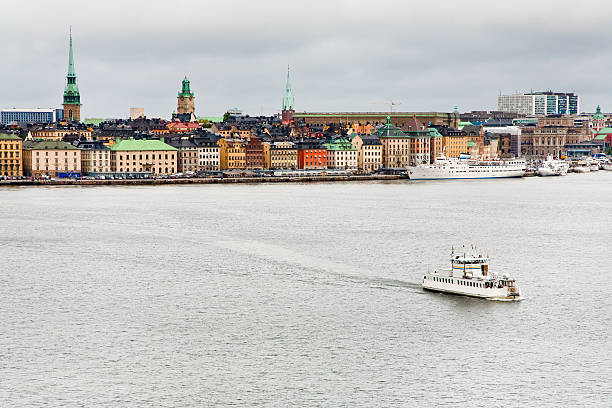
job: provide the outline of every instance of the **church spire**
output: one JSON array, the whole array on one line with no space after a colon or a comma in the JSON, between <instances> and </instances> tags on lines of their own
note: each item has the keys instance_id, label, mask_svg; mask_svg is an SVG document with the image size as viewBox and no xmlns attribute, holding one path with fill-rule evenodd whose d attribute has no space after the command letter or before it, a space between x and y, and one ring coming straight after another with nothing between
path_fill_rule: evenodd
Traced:
<instances>
[{"instance_id":1,"label":"church spire","mask_svg":"<svg viewBox=\"0 0 612 408\"><path fill-rule=\"evenodd\" d=\"M290 81L290 68L288 64L287 77L285 95L283 99L282 108L284 110L293 110L294 108L294 98L292 94L291 86Z\"/></svg>"},{"instance_id":2,"label":"church spire","mask_svg":"<svg viewBox=\"0 0 612 408\"><path fill-rule=\"evenodd\" d=\"M69 59L68 72L67 76L71 76L76 77L76 75L74 67L73 48L72 33L72 28L70 25L69 48Z\"/></svg>"},{"instance_id":3,"label":"church spire","mask_svg":"<svg viewBox=\"0 0 612 408\"><path fill-rule=\"evenodd\" d=\"M64 120L73 120L80 121L80 96L74 64L72 33L72 29L70 26L69 47L69 53L68 72L66 78L65 90L63 95L64 115Z\"/></svg>"}]
</instances>

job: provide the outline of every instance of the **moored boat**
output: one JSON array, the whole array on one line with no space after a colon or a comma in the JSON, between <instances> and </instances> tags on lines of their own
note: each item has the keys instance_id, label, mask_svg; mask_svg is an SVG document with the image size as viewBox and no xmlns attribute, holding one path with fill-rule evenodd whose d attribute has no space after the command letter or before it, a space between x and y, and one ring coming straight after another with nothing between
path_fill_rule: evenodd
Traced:
<instances>
[{"instance_id":1,"label":"moored boat","mask_svg":"<svg viewBox=\"0 0 612 408\"><path fill-rule=\"evenodd\" d=\"M563 160L558 160L549 155L545 161L538 168L536 173L540 176L559 176L566 175L569 169L569 163Z\"/></svg>"},{"instance_id":2,"label":"moored boat","mask_svg":"<svg viewBox=\"0 0 612 408\"><path fill-rule=\"evenodd\" d=\"M407 174L411 180L429 180L452 179L475 179L524 177L527 162L523 159L515 159L483 161L458 158L449 158L442 156L437 158L433 164L424 164L408 167Z\"/></svg>"},{"instance_id":3,"label":"moored boat","mask_svg":"<svg viewBox=\"0 0 612 408\"><path fill-rule=\"evenodd\" d=\"M453 250L451 254L451 270L443 270L425 274L422 281L422 287L426 290L503 301L516 301L521 299L520 289L513 278L506 274L499 276L495 273L489 271L489 257L473 252L470 256L466 253L458 254Z\"/></svg>"}]
</instances>

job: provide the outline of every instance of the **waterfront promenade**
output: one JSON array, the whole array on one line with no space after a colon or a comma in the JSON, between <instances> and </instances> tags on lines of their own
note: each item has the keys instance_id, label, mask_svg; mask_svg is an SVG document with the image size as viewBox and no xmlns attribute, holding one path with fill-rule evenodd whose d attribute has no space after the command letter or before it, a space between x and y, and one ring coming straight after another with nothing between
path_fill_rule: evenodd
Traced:
<instances>
[{"instance_id":1,"label":"waterfront promenade","mask_svg":"<svg viewBox=\"0 0 612 408\"><path fill-rule=\"evenodd\" d=\"M100 185L157 185L180 184L238 184L242 183L246 184L263 183L289 183L293 182L302 183L320 182L373 181L398 180L406 177L399 175L353 175L349 176L312 176L290 177L226 177L222 178L218 177L198 178L174 178L120 179L102 180L80 179L67 179L47 180L43 179L29 180L4 180L0 181L0 186L45 186L56 185L60 186L67 185L93 186Z\"/></svg>"}]
</instances>

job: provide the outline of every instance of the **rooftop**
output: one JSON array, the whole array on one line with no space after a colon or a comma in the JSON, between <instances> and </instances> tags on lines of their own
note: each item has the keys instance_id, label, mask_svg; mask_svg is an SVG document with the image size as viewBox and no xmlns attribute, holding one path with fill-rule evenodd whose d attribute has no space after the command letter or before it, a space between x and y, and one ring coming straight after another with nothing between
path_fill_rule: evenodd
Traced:
<instances>
[{"instance_id":1,"label":"rooftop","mask_svg":"<svg viewBox=\"0 0 612 408\"><path fill-rule=\"evenodd\" d=\"M20 140L22 139L18 136L13 134L0 133L0 140Z\"/></svg>"},{"instance_id":2,"label":"rooftop","mask_svg":"<svg viewBox=\"0 0 612 408\"><path fill-rule=\"evenodd\" d=\"M156 139L140 139L140 140L129 138L131 139L122 140L116 143L109 150L116 151L167 151L178 150L160 140Z\"/></svg>"}]
</instances>

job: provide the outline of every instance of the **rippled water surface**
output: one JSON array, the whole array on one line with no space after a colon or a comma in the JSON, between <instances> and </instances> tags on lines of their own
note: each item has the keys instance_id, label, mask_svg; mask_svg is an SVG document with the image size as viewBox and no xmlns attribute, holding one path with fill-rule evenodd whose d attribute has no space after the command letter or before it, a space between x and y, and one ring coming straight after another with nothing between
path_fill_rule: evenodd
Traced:
<instances>
[{"instance_id":1,"label":"rippled water surface","mask_svg":"<svg viewBox=\"0 0 612 408\"><path fill-rule=\"evenodd\" d=\"M612 263L612 173L601 172L566 177L476 181L128 187L48 187L0 188L0 406L114 406L118 407L173 406L458 406L612 406ZM504 303L422 292L419 279L430 268L447 266L450 246L475 243L490 254L494 271L513 273L527 298L519 303Z\"/></svg>"}]
</instances>

